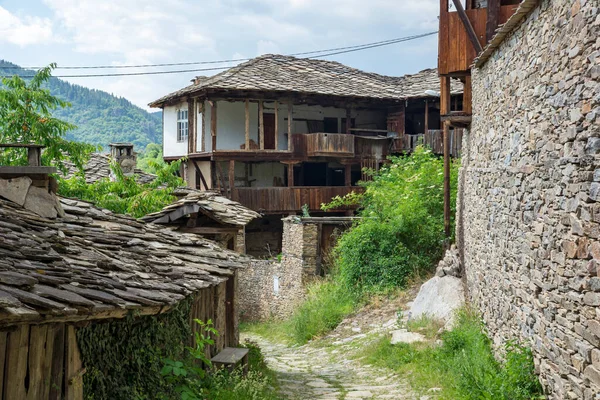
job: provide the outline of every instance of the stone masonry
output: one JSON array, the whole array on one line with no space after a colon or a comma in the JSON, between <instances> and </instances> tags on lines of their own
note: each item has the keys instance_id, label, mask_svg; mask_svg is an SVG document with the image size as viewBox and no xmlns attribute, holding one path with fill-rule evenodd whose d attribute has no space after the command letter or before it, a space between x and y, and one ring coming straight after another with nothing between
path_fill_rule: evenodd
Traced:
<instances>
[{"instance_id":1,"label":"stone masonry","mask_svg":"<svg viewBox=\"0 0 600 400\"><path fill-rule=\"evenodd\" d=\"M465 141L459 185L461 189L457 233L470 298L480 309L495 345L499 350L509 339L518 339L531 346L542 381L551 399L600 399L600 64L600 4L598 0L542 0L530 15L504 41L481 68L473 70L473 123Z\"/></svg>"}]
</instances>

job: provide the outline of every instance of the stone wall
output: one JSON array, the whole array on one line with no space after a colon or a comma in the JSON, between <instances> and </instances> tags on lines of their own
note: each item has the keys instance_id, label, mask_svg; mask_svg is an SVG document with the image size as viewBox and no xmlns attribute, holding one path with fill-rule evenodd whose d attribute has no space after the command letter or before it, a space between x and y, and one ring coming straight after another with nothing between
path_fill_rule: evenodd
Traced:
<instances>
[{"instance_id":1,"label":"stone wall","mask_svg":"<svg viewBox=\"0 0 600 400\"><path fill-rule=\"evenodd\" d=\"M473 124L465 141L459 187L461 191L457 230L459 249L463 250L464 265L469 296L480 309L495 345L499 349L510 339L520 339L532 347L541 379L552 399L597 399L600 392L600 187L600 17L597 0L542 0L538 6L502 44L481 68L473 71Z\"/></svg>"}]
</instances>

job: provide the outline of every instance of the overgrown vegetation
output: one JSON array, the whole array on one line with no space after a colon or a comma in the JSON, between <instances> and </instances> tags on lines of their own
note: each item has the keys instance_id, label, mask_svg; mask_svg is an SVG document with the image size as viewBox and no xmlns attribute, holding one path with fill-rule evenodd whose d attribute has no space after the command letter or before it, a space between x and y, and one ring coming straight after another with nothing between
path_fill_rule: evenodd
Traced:
<instances>
[{"instance_id":1,"label":"overgrown vegetation","mask_svg":"<svg viewBox=\"0 0 600 400\"><path fill-rule=\"evenodd\" d=\"M359 216L363 218L340 238L334 252L340 279L350 289L359 292L377 292L391 288L404 286L410 277L429 272L442 255L445 242L443 212L443 160L433 155L429 149L418 147L412 155L390 158L391 162L377 173L371 172L372 180L363 184L365 191L363 195L354 194L346 198L337 198L324 208L336 208L341 204L358 201L360 206ZM453 165L451 171L451 204L454 209L456 190L457 166Z\"/></svg>"},{"instance_id":2,"label":"overgrown vegetation","mask_svg":"<svg viewBox=\"0 0 600 400\"><path fill-rule=\"evenodd\" d=\"M227 400L231 399L250 400L274 400L278 398L274 393L277 383L273 373L266 366L260 348L251 342L244 345L249 348L249 372L247 377L243 377L240 371L231 372L210 370L210 361L205 355L205 347L214 344L212 337L218 334L210 322L196 321L202 328L196 335L194 348L185 346L192 334L189 324L189 314L191 302L187 299L170 312L151 317L136 317L132 314L122 321L90 325L77 331L77 339L86 373L84 377L84 396L87 400L100 399L136 399Z\"/></svg>"},{"instance_id":3,"label":"overgrown vegetation","mask_svg":"<svg viewBox=\"0 0 600 400\"><path fill-rule=\"evenodd\" d=\"M490 340L486 335L485 328L479 317L472 310L464 309L458 313L455 325L451 330L441 334L442 343L439 347L435 342L406 344L402 343L391 345L389 338L385 337L363 349L360 356L369 364L387 368L410 378L416 388L424 390L434 387L441 388L441 399L464 400L525 400L542 398L542 390L534 370L533 359L530 349L512 342L506 345L504 361L498 361L494 358Z\"/></svg>"},{"instance_id":4,"label":"overgrown vegetation","mask_svg":"<svg viewBox=\"0 0 600 400\"><path fill-rule=\"evenodd\" d=\"M43 85L50 80L52 71L56 64L40 69L28 82L17 75L7 78L3 78L0 88L0 143L31 143L45 146L42 156L42 165L56 166L62 170L67 170L63 161L68 160L81 170L89 154L95 150L95 146L66 139L67 132L77 127L53 116L53 112L69 107L70 104L52 95ZM25 148L3 150L0 154L0 165L27 165L27 155Z\"/></svg>"},{"instance_id":5,"label":"overgrown vegetation","mask_svg":"<svg viewBox=\"0 0 600 400\"><path fill-rule=\"evenodd\" d=\"M112 181L108 178L104 178L88 185L82 175L77 175L68 179L60 178L58 191L61 196L75 198L91 202L99 207L108 209L117 213L128 214L138 218L159 210L175 201L176 197L171 194L176 187L184 185L183 180L176 174L182 161L178 161L170 164L155 165L154 171L158 177L152 182L147 184L142 184L137 181L135 176L125 176L117 163L113 162L111 168L116 179Z\"/></svg>"}]
</instances>

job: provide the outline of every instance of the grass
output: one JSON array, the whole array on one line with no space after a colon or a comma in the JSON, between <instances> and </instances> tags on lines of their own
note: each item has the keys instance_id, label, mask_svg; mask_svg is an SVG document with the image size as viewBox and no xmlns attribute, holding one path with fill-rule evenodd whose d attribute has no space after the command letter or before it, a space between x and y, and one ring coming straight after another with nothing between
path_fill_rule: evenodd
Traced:
<instances>
[{"instance_id":1,"label":"grass","mask_svg":"<svg viewBox=\"0 0 600 400\"><path fill-rule=\"evenodd\" d=\"M430 342L391 345L389 338L382 338L363 349L359 356L364 362L389 369L408 377L415 389L424 391L433 387L441 388L440 395L442 399L463 400L523 400L543 398L541 387L534 371L533 358L529 349L513 343L507 345L504 361L500 362L494 358L490 341L486 335L481 320L471 311L465 309L459 313L455 327L441 335L442 345L435 345L435 335ZM414 324L423 328L426 323L424 320ZM435 330L427 328L425 332Z\"/></svg>"}]
</instances>

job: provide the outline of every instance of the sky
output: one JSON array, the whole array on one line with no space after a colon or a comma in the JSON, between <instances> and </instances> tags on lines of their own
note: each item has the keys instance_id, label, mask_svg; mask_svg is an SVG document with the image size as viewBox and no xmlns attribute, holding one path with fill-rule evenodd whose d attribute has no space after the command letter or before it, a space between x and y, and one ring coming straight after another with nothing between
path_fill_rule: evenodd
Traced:
<instances>
[{"instance_id":1,"label":"sky","mask_svg":"<svg viewBox=\"0 0 600 400\"><path fill-rule=\"evenodd\" d=\"M134 0L0 0L0 58L25 67L43 66L55 61L59 66L106 65L112 66L220 60L249 58L268 53L287 54L362 44L434 31L438 29L439 1L433 0ZM437 66L437 35L411 41L325 58L370 72L396 76L418 72L423 69ZM195 75L212 75L220 71L204 71L165 75L91 78L64 78L71 82L124 97L146 110L148 103L168 93L188 85ZM55 70L54 75L150 71L203 68L207 65L118 70Z\"/></svg>"}]
</instances>

